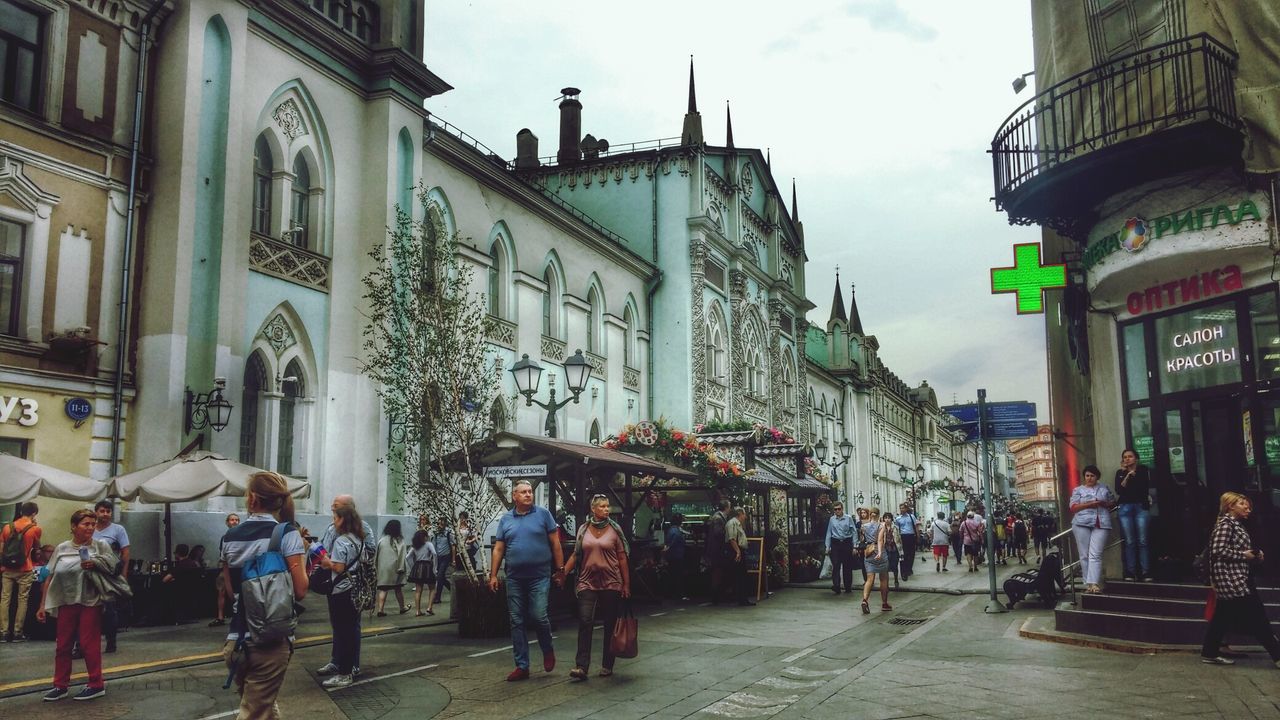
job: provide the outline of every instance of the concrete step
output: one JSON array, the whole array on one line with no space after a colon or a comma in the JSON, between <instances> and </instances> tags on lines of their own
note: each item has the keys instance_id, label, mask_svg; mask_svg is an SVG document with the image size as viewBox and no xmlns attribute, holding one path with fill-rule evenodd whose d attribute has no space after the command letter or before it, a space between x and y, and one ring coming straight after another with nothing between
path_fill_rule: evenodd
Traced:
<instances>
[{"instance_id":1,"label":"concrete step","mask_svg":"<svg viewBox=\"0 0 1280 720\"><path fill-rule=\"evenodd\" d=\"M1169 599L1198 600L1203 601L1207 595L1208 587L1197 584L1167 583L1149 583L1109 580L1106 584L1106 594L1146 597L1157 597ZM1280 588L1272 587L1258 587L1259 591L1264 603L1280 603Z\"/></svg>"},{"instance_id":2,"label":"concrete step","mask_svg":"<svg viewBox=\"0 0 1280 720\"><path fill-rule=\"evenodd\" d=\"M1059 631L1135 642L1167 644L1195 644L1202 641L1207 623L1202 617L1203 603L1200 617L1169 617L1139 613L1077 609L1064 602L1055 611L1055 628ZM1280 632L1280 621L1272 617L1272 632ZM1227 641L1236 644L1244 642L1246 638L1233 638L1230 634Z\"/></svg>"},{"instance_id":3,"label":"concrete step","mask_svg":"<svg viewBox=\"0 0 1280 720\"><path fill-rule=\"evenodd\" d=\"M1108 585L1108 592L1100 594L1079 594L1080 602L1079 609L1092 611L1109 612L1176 618L1202 618L1204 611L1207 589L1201 588L1204 593L1197 599L1188 599L1114 594ZM1275 621L1280 619L1280 602L1275 603L1265 603L1269 618Z\"/></svg>"}]
</instances>

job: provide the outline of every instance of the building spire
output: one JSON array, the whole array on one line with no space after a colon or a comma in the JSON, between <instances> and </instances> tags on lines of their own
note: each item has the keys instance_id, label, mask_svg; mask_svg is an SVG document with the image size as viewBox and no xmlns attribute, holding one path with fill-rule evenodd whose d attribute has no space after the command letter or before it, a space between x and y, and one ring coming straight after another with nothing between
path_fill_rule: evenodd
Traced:
<instances>
[{"instance_id":1,"label":"building spire","mask_svg":"<svg viewBox=\"0 0 1280 720\"><path fill-rule=\"evenodd\" d=\"M828 329L836 322L839 321L847 326L848 322L842 295L839 276L839 270L837 265L834 294L832 304L831 314L828 323Z\"/></svg>"},{"instance_id":2,"label":"building spire","mask_svg":"<svg viewBox=\"0 0 1280 720\"><path fill-rule=\"evenodd\" d=\"M766 148L766 165L771 171L771 148Z\"/></svg>"},{"instance_id":3,"label":"building spire","mask_svg":"<svg viewBox=\"0 0 1280 720\"><path fill-rule=\"evenodd\" d=\"M691 54L690 59L688 90L688 104L687 113L697 113L694 72L693 57Z\"/></svg>"},{"instance_id":4,"label":"building spire","mask_svg":"<svg viewBox=\"0 0 1280 720\"><path fill-rule=\"evenodd\" d=\"M797 196L795 179L793 177L792 182L792 218L793 222L799 222ZM838 283L838 275L837 277L837 285Z\"/></svg>"},{"instance_id":5,"label":"building spire","mask_svg":"<svg viewBox=\"0 0 1280 720\"><path fill-rule=\"evenodd\" d=\"M688 109L683 121L683 127L681 135L681 144L688 146L700 146L704 143L704 139L701 116L697 110L695 93L693 59L691 54L690 59Z\"/></svg>"},{"instance_id":6,"label":"building spire","mask_svg":"<svg viewBox=\"0 0 1280 720\"><path fill-rule=\"evenodd\" d=\"M856 304L856 297L855 295L856 287L855 283L851 283L851 291L849 311L849 325L850 331L859 335L865 335Z\"/></svg>"},{"instance_id":7,"label":"building spire","mask_svg":"<svg viewBox=\"0 0 1280 720\"><path fill-rule=\"evenodd\" d=\"M726 147L730 148L734 148L733 134L732 130L731 115L729 101L726 101Z\"/></svg>"}]
</instances>

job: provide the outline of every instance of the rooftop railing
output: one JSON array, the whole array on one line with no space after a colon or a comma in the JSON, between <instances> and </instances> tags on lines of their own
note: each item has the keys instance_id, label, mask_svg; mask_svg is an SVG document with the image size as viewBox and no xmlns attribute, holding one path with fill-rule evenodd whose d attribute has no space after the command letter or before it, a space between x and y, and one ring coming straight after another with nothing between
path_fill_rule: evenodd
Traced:
<instances>
[{"instance_id":1,"label":"rooftop railing","mask_svg":"<svg viewBox=\"0 0 1280 720\"><path fill-rule=\"evenodd\" d=\"M1127 55L1057 83L1020 106L1002 124L991 143L997 208L1003 209L1014 192L1033 179L1083 155L1145 135L1198 122L1211 121L1239 131L1242 126L1236 112L1233 75L1238 56L1207 34L1198 34Z\"/></svg>"}]
</instances>

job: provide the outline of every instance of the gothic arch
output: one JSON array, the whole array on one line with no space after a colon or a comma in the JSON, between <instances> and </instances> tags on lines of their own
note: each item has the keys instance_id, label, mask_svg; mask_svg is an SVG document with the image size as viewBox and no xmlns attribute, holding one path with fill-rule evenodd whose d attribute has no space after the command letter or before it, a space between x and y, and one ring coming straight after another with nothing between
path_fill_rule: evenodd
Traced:
<instances>
[{"instance_id":1,"label":"gothic arch","mask_svg":"<svg viewBox=\"0 0 1280 720\"><path fill-rule=\"evenodd\" d=\"M566 291L566 283L564 269L556 251L552 249L547 253L543 263L543 270L540 277L545 281L549 281L543 302L549 302L549 306L550 314L550 331L545 334L562 340L566 339L566 323L563 298Z\"/></svg>"},{"instance_id":2,"label":"gothic arch","mask_svg":"<svg viewBox=\"0 0 1280 720\"><path fill-rule=\"evenodd\" d=\"M311 219L308 224L310 229L310 249L328 255L332 255L333 203L326 195L334 185L335 170L332 150L323 116L304 82L296 78L284 83L275 90L261 108L254 128L255 138L265 134L277 160L276 168L285 171L291 179L294 159L301 154L308 167L310 175ZM276 196L282 200L289 197L283 178L272 184L277 186ZM289 229L281 224L282 231Z\"/></svg>"},{"instance_id":3,"label":"gothic arch","mask_svg":"<svg viewBox=\"0 0 1280 720\"><path fill-rule=\"evenodd\" d=\"M446 237L452 238L457 233L455 216L446 194L441 187L435 186L426 193L426 207L424 211L424 219L432 219L434 210L440 226Z\"/></svg>"}]
</instances>

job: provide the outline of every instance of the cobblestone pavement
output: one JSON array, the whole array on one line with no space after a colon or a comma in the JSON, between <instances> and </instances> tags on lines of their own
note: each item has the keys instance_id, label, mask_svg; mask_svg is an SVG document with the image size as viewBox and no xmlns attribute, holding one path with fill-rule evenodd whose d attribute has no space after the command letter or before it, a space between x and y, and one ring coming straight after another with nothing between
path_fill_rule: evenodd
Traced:
<instances>
[{"instance_id":1,"label":"cobblestone pavement","mask_svg":"<svg viewBox=\"0 0 1280 720\"><path fill-rule=\"evenodd\" d=\"M894 610L862 616L855 597L790 588L752 608L687 605L642 608L639 658L619 661L614 676L575 683L568 679L576 630L563 620L557 632L558 666L554 673L541 673L538 652L533 650L534 676L524 683L503 682L511 666L510 647L500 639L461 641L452 626L409 629L364 640L364 683L329 694L321 689L311 673L328 658L326 645L299 649L290 668L281 704L285 718L606 718L610 720L681 718L923 718L1072 718L1100 715L1119 718L1280 718L1280 673L1260 654L1231 667L1206 666L1188 654L1132 655L1018 638L1018 628L1038 610L985 615L983 596L916 592L893 595ZM234 695L221 689L221 667L210 663L109 682L107 699L74 705L78 718L216 718L234 708ZM31 720L57 717L69 711L66 702L51 707L34 694L0 700L0 715ZM155 652L177 651L179 640L156 641Z\"/></svg>"}]
</instances>

